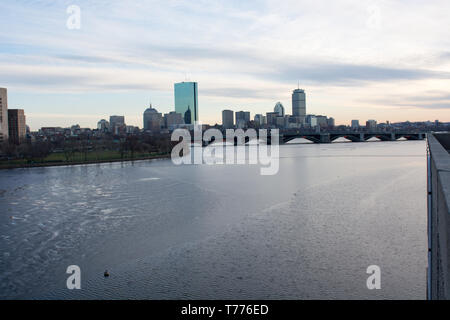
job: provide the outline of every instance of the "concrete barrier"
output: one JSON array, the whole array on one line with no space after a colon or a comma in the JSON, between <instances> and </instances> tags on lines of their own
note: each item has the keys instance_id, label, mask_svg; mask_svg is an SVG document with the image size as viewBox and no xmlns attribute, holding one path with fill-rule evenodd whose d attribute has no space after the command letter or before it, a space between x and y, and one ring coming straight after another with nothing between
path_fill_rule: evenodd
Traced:
<instances>
[{"instance_id":1,"label":"concrete barrier","mask_svg":"<svg viewBox=\"0 0 450 320\"><path fill-rule=\"evenodd\" d=\"M428 283L427 290L427 298L433 300L450 299L450 219L449 215L450 201L450 133L436 133L427 135L428 141L428 239L429 245L427 279Z\"/></svg>"}]
</instances>

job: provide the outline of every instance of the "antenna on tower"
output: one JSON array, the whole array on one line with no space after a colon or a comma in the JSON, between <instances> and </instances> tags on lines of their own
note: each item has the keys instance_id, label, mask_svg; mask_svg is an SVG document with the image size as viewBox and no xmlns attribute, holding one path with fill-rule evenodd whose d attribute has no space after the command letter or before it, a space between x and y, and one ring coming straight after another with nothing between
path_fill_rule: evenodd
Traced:
<instances>
[{"instance_id":1,"label":"antenna on tower","mask_svg":"<svg viewBox=\"0 0 450 320\"><path fill-rule=\"evenodd\" d=\"M298 82L298 90L299 88L299 80Z\"/></svg>"}]
</instances>

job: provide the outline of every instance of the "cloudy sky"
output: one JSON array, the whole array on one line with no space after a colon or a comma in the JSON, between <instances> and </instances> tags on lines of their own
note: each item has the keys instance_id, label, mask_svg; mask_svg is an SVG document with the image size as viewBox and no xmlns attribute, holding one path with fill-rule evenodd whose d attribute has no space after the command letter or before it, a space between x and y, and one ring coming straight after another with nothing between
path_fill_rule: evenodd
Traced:
<instances>
[{"instance_id":1,"label":"cloudy sky","mask_svg":"<svg viewBox=\"0 0 450 320\"><path fill-rule=\"evenodd\" d=\"M226 0L219 1L207 0L188 1L174 0L153 1L85 0L20 0L0 2L0 87L8 88L9 108L24 108L32 130L44 126L67 126L77 123L84 127L94 127L99 119L115 114L125 114L127 124L142 126L142 113L150 101L163 114L174 109L173 83L186 80L197 81L199 85L199 112L202 123L221 123L221 109L250 110L252 114L272 111L277 101L282 101L287 111L291 114L291 91L299 85L307 91L307 113L332 115L338 124L348 124L351 119L389 121L450 120L450 0L373 1L365 0L264 0L248 1ZM67 7L77 5L81 10L81 29L69 29Z\"/></svg>"}]
</instances>

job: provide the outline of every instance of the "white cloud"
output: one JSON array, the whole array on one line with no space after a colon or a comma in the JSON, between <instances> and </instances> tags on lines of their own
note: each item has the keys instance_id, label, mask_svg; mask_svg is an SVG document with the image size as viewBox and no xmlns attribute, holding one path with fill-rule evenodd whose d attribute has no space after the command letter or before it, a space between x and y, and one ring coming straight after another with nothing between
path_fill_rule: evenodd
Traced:
<instances>
[{"instance_id":1,"label":"white cloud","mask_svg":"<svg viewBox=\"0 0 450 320\"><path fill-rule=\"evenodd\" d=\"M447 14L450 9L450 2L445 0L425 1L352 1L348 0L330 1L295 0L239 1L94 1L80 0L75 3L81 7L82 27L79 31L66 29L66 7L74 1L59 1L41 0L6 2L0 3L0 29L9 31L0 33L0 62L1 85L21 92L72 93L134 91L166 91L169 98L174 82L184 80L186 76L199 82L201 107L200 112L205 121L219 121L221 108L247 108L253 112L263 113L270 110L276 101L282 100L286 107L290 105L290 91L299 80L308 91L309 111L327 113L342 122L349 120L352 115L347 109L364 117L387 117L397 120L413 115L417 120L424 115L421 111L409 111L406 115L397 109L400 102L381 101L371 97L387 94L405 97L427 95L427 91L449 86L450 61L448 57L450 37ZM450 122L450 113L447 108L433 109L434 116ZM163 103L164 112L174 104L168 97ZM389 107L393 109L390 116L386 113ZM363 109L358 109L364 99Z\"/></svg>"}]
</instances>

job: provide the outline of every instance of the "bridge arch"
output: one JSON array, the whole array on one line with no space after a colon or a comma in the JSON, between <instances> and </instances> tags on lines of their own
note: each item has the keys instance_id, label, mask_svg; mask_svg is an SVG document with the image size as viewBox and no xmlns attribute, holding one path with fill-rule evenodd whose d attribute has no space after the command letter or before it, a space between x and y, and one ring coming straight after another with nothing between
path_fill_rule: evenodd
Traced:
<instances>
[{"instance_id":1,"label":"bridge arch","mask_svg":"<svg viewBox=\"0 0 450 320\"><path fill-rule=\"evenodd\" d=\"M320 138L320 134L319 136L311 135L294 135L290 136L283 136L283 140L282 138L283 143L286 143L299 138L304 139L310 141L314 143L319 143L321 142Z\"/></svg>"},{"instance_id":2,"label":"bridge arch","mask_svg":"<svg viewBox=\"0 0 450 320\"><path fill-rule=\"evenodd\" d=\"M358 134L348 134L342 133L344 134L330 134L330 141L332 142L340 138L343 138L349 141L354 142L360 142L361 140L360 135Z\"/></svg>"}]
</instances>

